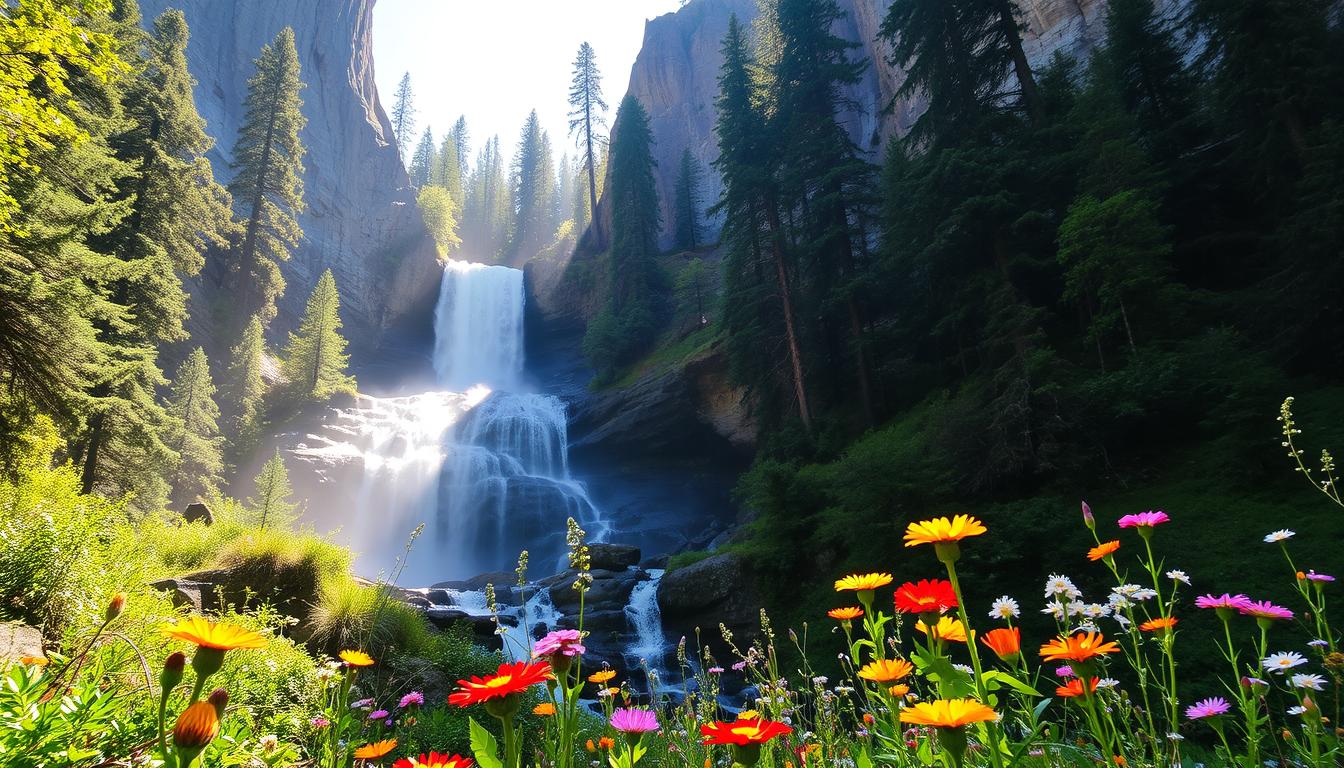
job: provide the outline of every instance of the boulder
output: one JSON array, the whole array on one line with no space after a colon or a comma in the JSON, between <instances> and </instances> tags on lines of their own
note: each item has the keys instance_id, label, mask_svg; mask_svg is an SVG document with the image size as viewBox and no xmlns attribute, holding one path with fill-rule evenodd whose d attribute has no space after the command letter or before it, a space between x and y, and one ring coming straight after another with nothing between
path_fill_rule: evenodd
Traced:
<instances>
[{"instance_id":1,"label":"boulder","mask_svg":"<svg viewBox=\"0 0 1344 768\"><path fill-rule=\"evenodd\" d=\"M178 608L184 608L194 613L201 613L207 611L207 604L213 611L216 601L213 585L202 582L180 579L171 578L152 582L150 586L161 591L168 592L173 605Z\"/></svg>"},{"instance_id":2,"label":"boulder","mask_svg":"<svg viewBox=\"0 0 1344 768\"><path fill-rule=\"evenodd\" d=\"M483 590L487 584L493 584L497 590L502 592L506 587L510 587L516 583L517 577L514 572L500 571L480 574L464 580L455 580L436 583L432 585L431 589L467 591L476 591Z\"/></svg>"},{"instance_id":3,"label":"boulder","mask_svg":"<svg viewBox=\"0 0 1344 768\"><path fill-rule=\"evenodd\" d=\"M588 545L590 560L592 568L613 571L619 571L638 564L641 558L641 551L639 547L631 545L608 543L595 543Z\"/></svg>"},{"instance_id":4,"label":"boulder","mask_svg":"<svg viewBox=\"0 0 1344 768\"><path fill-rule=\"evenodd\" d=\"M590 571L593 581L584 598L585 606L592 610L622 610L628 601L635 584L649 577L644 572L595 570ZM577 607L579 600L579 593L571 587L575 577L572 572L548 586L552 603L562 611L567 607Z\"/></svg>"},{"instance_id":5,"label":"boulder","mask_svg":"<svg viewBox=\"0 0 1344 768\"><path fill-rule=\"evenodd\" d=\"M307 618L319 592L318 575L313 568L301 562L289 562L279 559L244 560L227 566L190 573L177 578L155 582L154 586L172 592L174 601L201 612L218 612L227 606L246 607L267 603L285 615L302 620Z\"/></svg>"},{"instance_id":6,"label":"boulder","mask_svg":"<svg viewBox=\"0 0 1344 768\"><path fill-rule=\"evenodd\" d=\"M0 669L25 657L45 657L42 633L37 628L18 622L0 622Z\"/></svg>"},{"instance_id":7,"label":"boulder","mask_svg":"<svg viewBox=\"0 0 1344 768\"><path fill-rule=\"evenodd\" d=\"M715 555L664 575L659 583L657 597L660 610L666 624L692 631L695 627L712 628L722 622L735 632L750 634L757 630L760 602L754 588L754 578L744 559L738 555L730 552Z\"/></svg>"},{"instance_id":8,"label":"boulder","mask_svg":"<svg viewBox=\"0 0 1344 768\"><path fill-rule=\"evenodd\" d=\"M448 630L460 623L465 623L470 626L476 642L494 649L500 648L500 639L496 632L496 626L490 616L473 615L459 609L447 607L435 606L425 610L426 617L432 625L439 629Z\"/></svg>"},{"instance_id":9,"label":"boulder","mask_svg":"<svg viewBox=\"0 0 1344 768\"><path fill-rule=\"evenodd\" d=\"M627 627L628 622L624 610L607 609L593 611L585 610L584 619L584 630L592 632L623 632ZM577 629L577 616L570 614L562 616L557 623L557 628L570 629Z\"/></svg>"},{"instance_id":10,"label":"boulder","mask_svg":"<svg viewBox=\"0 0 1344 768\"><path fill-rule=\"evenodd\" d=\"M208 526L213 524L214 520L212 512L206 504L199 502L188 504L182 513L182 519L187 523L191 523L199 521Z\"/></svg>"}]
</instances>

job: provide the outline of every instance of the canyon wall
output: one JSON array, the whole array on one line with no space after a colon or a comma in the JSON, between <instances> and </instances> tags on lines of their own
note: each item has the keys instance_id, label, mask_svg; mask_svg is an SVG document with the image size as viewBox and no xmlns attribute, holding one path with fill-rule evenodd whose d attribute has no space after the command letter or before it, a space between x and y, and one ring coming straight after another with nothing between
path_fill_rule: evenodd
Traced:
<instances>
[{"instance_id":1,"label":"canyon wall","mask_svg":"<svg viewBox=\"0 0 1344 768\"><path fill-rule=\"evenodd\" d=\"M303 111L309 122L301 136L306 147L304 180L307 209L299 218L304 240L281 269L287 287L271 330L273 341L283 341L285 331L296 327L311 289L324 269L331 268L341 293L341 315L357 361L393 341L392 327L427 325L440 275L433 244L416 208L414 192L391 139L392 129L375 87L372 53L372 0L140 0L146 26L168 6L183 9L190 27L189 67L196 80L195 103L216 143L209 156L221 183L231 178L231 151L243 118L247 84L259 51L285 26L293 27L301 68ZM191 329L195 341L218 351L234 342L217 337L209 306L227 306L228 297L221 294L218 258L213 258L202 275L192 282L193 306Z\"/></svg>"}]
</instances>

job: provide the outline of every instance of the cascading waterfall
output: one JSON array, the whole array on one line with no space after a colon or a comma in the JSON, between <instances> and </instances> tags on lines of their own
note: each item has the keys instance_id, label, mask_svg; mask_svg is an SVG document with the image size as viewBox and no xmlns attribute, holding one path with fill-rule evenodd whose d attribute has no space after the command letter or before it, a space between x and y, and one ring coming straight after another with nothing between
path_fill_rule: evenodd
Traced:
<instances>
[{"instance_id":1,"label":"cascading waterfall","mask_svg":"<svg viewBox=\"0 0 1344 768\"><path fill-rule=\"evenodd\" d=\"M650 578L635 585L625 609L626 618L635 635L634 642L626 648L626 657L633 667L646 665L653 671L662 672L668 647L661 620L661 612L657 602L658 585L664 573L664 569L651 569L647 572Z\"/></svg>"}]
</instances>

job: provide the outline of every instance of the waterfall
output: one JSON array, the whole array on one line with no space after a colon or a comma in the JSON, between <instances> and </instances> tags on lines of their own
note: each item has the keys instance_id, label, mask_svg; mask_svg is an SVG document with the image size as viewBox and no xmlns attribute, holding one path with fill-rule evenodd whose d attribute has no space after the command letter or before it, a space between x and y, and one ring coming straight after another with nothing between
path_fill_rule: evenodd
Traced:
<instances>
[{"instance_id":1,"label":"waterfall","mask_svg":"<svg viewBox=\"0 0 1344 768\"><path fill-rule=\"evenodd\" d=\"M650 670L663 674L667 643L663 630L660 611L657 601L658 585L664 573L664 569L649 569L650 578L635 585L625 609L626 619L635 636L633 642L625 650L628 664L635 667L646 663Z\"/></svg>"},{"instance_id":2,"label":"waterfall","mask_svg":"<svg viewBox=\"0 0 1344 768\"><path fill-rule=\"evenodd\" d=\"M455 261L449 261L444 268L434 320L435 339L433 362L439 385L453 391L463 391L474 385L484 385L496 390L513 391L518 389L523 368L523 321L524 297L523 273L519 270L501 266Z\"/></svg>"}]
</instances>

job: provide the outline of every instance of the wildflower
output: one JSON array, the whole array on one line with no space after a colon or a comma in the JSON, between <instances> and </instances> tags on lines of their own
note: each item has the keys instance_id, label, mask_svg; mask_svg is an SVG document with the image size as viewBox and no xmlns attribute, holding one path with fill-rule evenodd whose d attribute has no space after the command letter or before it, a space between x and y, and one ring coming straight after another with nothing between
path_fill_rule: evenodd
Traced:
<instances>
[{"instance_id":1,"label":"wildflower","mask_svg":"<svg viewBox=\"0 0 1344 768\"><path fill-rule=\"evenodd\" d=\"M551 702L542 702L533 707L532 714L539 716L553 716L556 712L556 706Z\"/></svg>"},{"instance_id":2,"label":"wildflower","mask_svg":"<svg viewBox=\"0 0 1344 768\"><path fill-rule=\"evenodd\" d=\"M1197 597L1195 603L1198 608L1215 610L1219 618L1225 622L1230 621L1235 612L1239 612L1251 604L1250 598L1243 594L1232 595L1225 592L1221 597L1210 594Z\"/></svg>"},{"instance_id":3,"label":"wildflower","mask_svg":"<svg viewBox=\"0 0 1344 768\"><path fill-rule=\"evenodd\" d=\"M202 749L218 735L220 727L219 714L214 704L207 700L191 703L178 717L172 733L174 744L181 749Z\"/></svg>"},{"instance_id":4,"label":"wildflower","mask_svg":"<svg viewBox=\"0 0 1344 768\"><path fill-rule=\"evenodd\" d=\"M123 611L125 607L127 596L123 593L116 593L110 600L105 609L105 623L109 623L118 617Z\"/></svg>"},{"instance_id":5,"label":"wildflower","mask_svg":"<svg viewBox=\"0 0 1344 768\"><path fill-rule=\"evenodd\" d=\"M642 734L659 730L656 714L651 710L632 708L623 708L614 711L609 721L612 728L628 735Z\"/></svg>"},{"instance_id":6,"label":"wildflower","mask_svg":"<svg viewBox=\"0 0 1344 768\"><path fill-rule=\"evenodd\" d=\"M1016 600L1009 596L1005 595L997 599L993 602L989 613L990 618L1006 619L1017 618L1020 616L1020 607Z\"/></svg>"},{"instance_id":7,"label":"wildflower","mask_svg":"<svg viewBox=\"0 0 1344 768\"><path fill-rule=\"evenodd\" d=\"M1167 578L1185 585L1190 585L1190 581L1188 575L1182 570L1170 570L1165 573Z\"/></svg>"},{"instance_id":8,"label":"wildflower","mask_svg":"<svg viewBox=\"0 0 1344 768\"><path fill-rule=\"evenodd\" d=\"M310 724L317 729L322 729L330 726L330 722L327 718L319 716L311 719Z\"/></svg>"},{"instance_id":9,"label":"wildflower","mask_svg":"<svg viewBox=\"0 0 1344 768\"><path fill-rule=\"evenodd\" d=\"M1056 694L1062 698L1067 698L1083 696L1086 693L1090 693L1095 692L1100 682L1100 678L1094 677L1084 686L1084 680L1081 678L1075 678L1069 681L1064 685L1056 687Z\"/></svg>"},{"instance_id":10,"label":"wildflower","mask_svg":"<svg viewBox=\"0 0 1344 768\"><path fill-rule=\"evenodd\" d=\"M747 665L747 661L740 661L731 665L731 668L735 671L743 671Z\"/></svg>"},{"instance_id":11,"label":"wildflower","mask_svg":"<svg viewBox=\"0 0 1344 768\"><path fill-rule=\"evenodd\" d=\"M472 758L462 757L456 754L451 755L435 752L431 752L414 758L403 758L393 763L392 768L472 768L474 762Z\"/></svg>"},{"instance_id":12,"label":"wildflower","mask_svg":"<svg viewBox=\"0 0 1344 768\"><path fill-rule=\"evenodd\" d=\"M848 622L863 616L864 612L862 608L855 606L848 606L832 609L827 612L828 617L844 622Z\"/></svg>"},{"instance_id":13,"label":"wildflower","mask_svg":"<svg viewBox=\"0 0 1344 768\"><path fill-rule=\"evenodd\" d=\"M925 544L934 544L938 559L946 563L954 562L959 556L959 542L964 538L981 535L987 532L986 527L974 516L959 514L951 518L941 517L909 524L904 535L905 546L910 547Z\"/></svg>"},{"instance_id":14,"label":"wildflower","mask_svg":"<svg viewBox=\"0 0 1344 768\"><path fill-rule=\"evenodd\" d=\"M1315 647L1326 647L1329 645L1329 641L1322 639L1313 639L1307 643L1308 646Z\"/></svg>"},{"instance_id":15,"label":"wildflower","mask_svg":"<svg viewBox=\"0 0 1344 768\"><path fill-rule=\"evenodd\" d=\"M1296 705L1285 710L1288 715L1301 715L1307 711L1306 706Z\"/></svg>"},{"instance_id":16,"label":"wildflower","mask_svg":"<svg viewBox=\"0 0 1344 768\"><path fill-rule=\"evenodd\" d=\"M1116 613L1113 617L1123 630L1128 631L1129 628L1132 622L1128 617L1122 614Z\"/></svg>"},{"instance_id":17,"label":"wildflower","mask_svg":"<svg viewBox=\"0 0 1344 768\"><path fill-rule=\"evenodd\" d=\"M582 637L578 630L569 629L552 631L540 639L535 643L532 655L535 658L560 656L571 657L584 654L586 650L585 646L581 643Z\"/></svg>"},{"instance_id":18,"label":"wildflower","mask_svg":"<svg viewBox=\"0 0 1344 768\"><path fill-rule=\"evenodd\" d=\"M932 638L954 642L966 642L967 636L965 627L959 620L950 616L942 616L933 627L931 634L929 628L921 621L916 624L916 628L923 633L931 636Z\"/></svg>"},{"instance_id":19,"label":"wildflower","mask_svg":"<svg viewBox=\"0 0 1344 768\"><path fill-rule=\"evenodd\" d=\"M415 690L404 695L399 702L399 708L404 709L412 705L419 706L423 706L424 702L424 694Z\"/></svg>"},{"instance_id":20,"label":"wildflower","mask_svg":"<svg viewBox=\"0 0 1344 768\"><path fill-rule=\"evenodd\" d=\"M514 697L533 685L545 682L552 677L548 665L541 663L516 662L511 664L501 664L495 674L484 677L473 676L470 681L463 679L458 681L458 688L449 696L449 702L464 707L476 703Z\"/></svg>"},{"instance_id":21,"label":"wildflower","mask_svg":"<svg viewBox=\"0 0 1344 768\"><path fill-rule=\"evenodd\" d=\"M599 749L609 750L615 747L615 742L612 738L604 736L599 738L597 745Z\"/></svg>"},{"instance_id":22,"label":"wildflower","mask_svg":"<svg viewBox=\"0 0 1344 768\"><path fill-rule=\"evenodd\" d=\"M353 667L365 667L373 665L375 663L372 657L360 650L342 650L339 654L340 659L347 665Z\"/></svg>"},{"instance_id":23,"label":"wildflower","mask_svg":"<svg viewBox=\"0 0 1344 768\"><path fill-rule=\"evenodd\" d=\"M981 642L990 649L1002 660L1009 663L1015 662L1020 654L1020 629L1016 627L1009 628L997 628L988 632L981 638Z\"/></svg>"},{"instance_id":24,"label":"wildflower","mask_svg":"<svg viewBox=\"0 0 1344 768\"><path fill-rule=\"evenodd\" d=\"M910 686L903 684L896 684L888 688L888 693L894 698L901 698L907 695L910 691Z\"/></svg>"},{"instance_id":25,"label":"wildflower","mask_svg":"<svg viewBox=\"0 0 1344 768\"><path fill-rule=\"evenodd\" d=\"M864 679L879 683L890 683L907 677L913 670L913 666L910 662L903 659L888 660L884 659L877 659L863 666L858 672L858 676Z\"/></svg>"},{"instance_id":26,"label":"wildflower","mask_svg":"<svg viewBox=\"0 0 1344 768\"><path fill-rule=\"evenodd\" d=\"M1040 654L1045 661L1055 661L1065 659L1075 662L1086 662L1095 657L1106 654L1118 652L1120 647L1114 642L1105 642L1101 634L1096 632L1088 632L1069 637L1063 636L1044 644L1040 648Z\"/></svg>"},{"instance_id":27,"label":"wildflower","mask_svg":"<svg viewBox=\"0 0 1344 768\"><path fill-rule=\"evenodd\" d=\"M238 649L257 649L265 646L266 638L259 633L231 624L213 622L201 617L190 617L174 624L163 625L159 630L169 637L193 643L199 647L223 651Z\"/></svg>"},{"instance_id":28,"label":"wildflower","mask_svg":"<svg viewBox=\"0 0 1344 768\"><path fill-rule=\"evenodd\" d=\"M1094 562L1112 556L1120 547L1120 540L1111 540L1103 543L1097 546L1090 548L1087 554L1088 559Z\"/></svg>"},{"instance_id":29,"label":"wildflower","mask_svg":"<svg viewBox=\"0 0 1344 768\"><path fill-rule=\"evenodd\" d=\"M1178 619L1174 617L1158 617L1144 622L1138 627L1142 631L1163 634L1173 629L1178 622Z\"/></svg>"},{"instance_id":30,"label":"wildflower","mask_svg":"<svg viewBox=\"0 0 1344 768\"><path fill-rule=\"evenodd\" d=\"M386 710L380 709L369 713L366 719L375 720L382 720L387 718L390 713Z\"/></svg>"},{"instance_id":31,"label":"wildflower","mask_svg":"<svg viewBox=\"0 0 1344 768\"><path fill-rule=\"evenodd\" d=\"M1119 528L1138 528L1141 534L1155 526L1169 521L1170 517L1164 511L1149 511L1140 513L1122 516L1118 521Z\"/></svg>"},{"instance_id":32,"label":"wildflower","mask_svg":"<svg viewBox=\"0 0 1344 768\"><path fill-rule=\"evenodd\" d=\"M374 703L374 699L370 698L355 700L349 705L353 709L371 709Z\"/></svg>"},{"instance_id":33,"label":"wildflower","mask_svg":"<svg viewBox=\"0 0 1344 768\"><path fill-rule=\"evenodd\" d=\"M1295 536L1295 532L1288 529L1280 529L1267 534L1263 539L1265 543L1279 543L1287 540Z\"/></svg>"},{"instance_id":34,"label":"wildflower","mask_svg":"<svg viewBox=\"0 0 1344 768\"><path fill-rule=\"evenodd\" d=\"M258 740L258 744L265 753L270 753L275 751L279 746L279 741L278 736L272 734L268 734L263 736Z\"/></svg>"},{"instance_id":35,"label":"wildflower","mask_svg":"<svg viewBox=\"0 0 1344 768\"><path fill-rule=\"evenodd\" d=\"M1074 672L1071 666L1067 665L1060 665L1055 671L1055 675L1059 677L1068 677L1073 676Z\"/></svg>"},{"instance_id":36,"label":"wildflower","mask_svg":"<svg viewBox=\"0 0 1344 768\"><path fill-rule=\"evenodd\" d=\"M1313 582L1318 586L1321 584L1337 581L1334 576L1326 574L1318 573L1313 570L1310 570L1303 575L1304 579Z\"/></svg>"},{"instance_id":37,"label":"wildflower","mask_svg":"<svg viewBox=\"0 0 1344 768\"><path fill-rule=\"evenodd\" d=\"M709 744L745 746L763 744L779 736L787 735L792 732L792 728L782 723L759 719L741 719L731 722L717 722L700 725L700 730L704 743Z\"/></svg>"},{"instance_id":38,"label":"wildflower","mask_svg":"<svg viewBox=\"0 0 1344 768\"><path fill-rule=\"evenodd\" d=\"M593 673L588 676L588 681L593 683L600 684L606 683L613 679L616 675L616 671L609 669L604 669Z\"/></svg>"},{"instance_id":39,"label":"wildflower","mask_svg":"<svg viewBox=\"0 0 1344 768\"><path fill-rule=\"evenodd\" d=\"M960 765L967 746L967 741L963 726L977 722L994 721L999 718L994 710L973 699L942 699L929 702L921 702L902 709L899 716L901 722L916 725L930 726L936 728L940 743L953 757L953 764Z\"/></svg>"},{"instance_id":40,"label":"wildflower","mask_svg":"<svg viewBox=\"0 0 1344 768\"><path fill-rule=\"evenodd\" d=\"M737 720L748 720L761 719L761 715L757 710L751 709L746 709L739 712L736 717Z\"/></svg>"},{"instance_id":41,"label":"wildflower","mask_svg":"<svg viewBox=\"0 0 1344 768\"><path fill-rule=\"evenodd\" d=\"M1095 519L1090 505L1085 501L1080 501L1082 516L1085 524L1090 530L1095 529Z\"/></svg>"},{"instance_id":42,"label":"wildflower","mask_svg":"<svg viewBox=\"0 0 1344 768\"><path fill-rule=\"evenodd\" d=\"M366 760L373 760L378 759L392 752L397 747L397 740L392 738L366 744L358 748L354 752L353 757L357 759Z\"/></svg>"},{"instance_id":43,"label":"wildflower","mask_svg":"<svg viewBox=\"0 0 1344 768\"><path fill-rule=\"evenodd\" d=\"M1167 739L1172 742L1179 742L1184 740L1184 737L1180 734L1176 732L1169 732L1166 736Z\"/></svg>"},{"instance_id":44,"label":"wildflower","mask_svg":"<svg viewBox=\"0 0 1344 768\"><path fill-rule=\"evenodd\" d=\"M599 698L613 698L622 692L619 687L609 687L601 690L597 694Z\"/></svg>"},{"instance_id":45,"label":"wildflower","mask_svg":"<svg viewBox=\"0 0 1344 768\"><path fill-rule=\"evenodd\" d=\"M1046 607L1041 612L1046 614L1050 614L1057 621L1062 621L1067 618L1066 607L1062 602L1056 600L1046 604Z\"/></svg>"},{"instance_id":46,"label":"wildflower","mask_svg":"<svg viewBox=\"0 0 1344 768\"><path fill-rule=\"evenodd\" d=\"M1283 672L1301 665L1307 663L1307 659L1300 654L1290 651L1288 652L1277 652L1271 654L1262 660L1262 666L1267 670L1273 672Z\"/></svg>"},{"instance_id":47,"label":"wildflower","mask_svg":"<svg viewBox=\"0 0 1344 768\"><path fill-rule=\"evenodd\" d=\"M1097 603L1088 603L1081 606L1080 614L1090 619L1103 618L1110 615L1112 610L1110 606Z\"/></svg>"},{"instance_id":48,"label":"wildflower","mask_svg":"<svg viewBox=\"0 0 1344 768\"><path fill-rule=\"evenodd\" d=\"M939 613L958 606L958 601L950 581L925 579L917 583L905 582L895 593L895 608L898 612L925 614Z\"/></svg>"},{"instance_id":49,"label":"wildflower","mask_svg":"<svg viewBox=\"0 0 1344 768\"><path fill-rule=\"evenodd\" d=\"M1107 689L1119 686L1119 681L1116 679L1107 677L1101 679L1096 684L1097 689Z\"/></svg>"},{"instance_id":50,"label":"wildflower","mask_svg":"<svg viewBox=\"0 0 1344 768\"><path fill-rule=\"evenodd\" d=\"M1300 673L1290 676L1291 683L1294 687L1322 691L1326 681L1323 676L1316 674L1304 674Z\"/></svg>"},{"instance_id":51,"label":"wildflower","mask_svg":"<svg viewBox=\"0 0 1344 768\"><path fill-rule=\"evenodd\" d=\"M1242 687L1251 689L1256 692L1261 692L1269 687L1270 683L1267 681L1259 678L1247 676L1244 676L1239 680Z\"/></svg>"},{"instance_id":52,"label":"wildflower","mask_svg":"<svg viewBox=\"0 0 1344 768\"><path fill-rule=\"evenodd\" d=\"M1244 615L1251 616L1259 620L1271 621L1292 619L1294 615L1292 610L1274 604L1269 601L1248 601L1238 609Z\"/></svg>"},{"instance_id":53,"label":"wildflower","mask_svg":"<svg viewBox=\"0 0 1344 768\"><path fill-rule=\"evenodd\" d=\"M969 665L956 663L952 665L953 668L969 676L973 676L975 673L974 669Z\"/></svg>"},{"instance_id":54,"label":"wildflower","mask_svg":"<svg viewBox=\"0 0 1344 768\"><path fill-rule=\"evenodd\" d=\"M1229 703L1223 697L1211 697L1196 702L1186 708L1186 718L1193 720L1207 719L1220 716L1227 713L1231 708Z\"/></svg>"},{"instance_id":55,"label":"wildflower","mask_svg":"<svg viewBox=\"0 0 1344 768\"><path fill-rule=\"evenodd\" d=\"M586 739L585 745L585 749L590 753L596 751L596 745L593 739ZM705 761L708 763L708 760Z\"/></svg>"},{"instance_id":56,"label":"wildflower","mask_svg":"<svg viewBox=\"0 0 1344 768\"><path fill-rule=\"evenodd\" d=\"M865 574L852 574L835 581L834 587L836 591L843 591L870 592L891 583L894 579L890 573L869 573Z\"/></svg>"},{"instance_id":57,"label":"wildflower","mask_svg":"<svg viewBox=\"0 0 1344 768\"><path fill-rule=\"evenodd\" d=\"M27 666L44 667L50 663L48 658L41 656L24 656L20 658L20 663Z\"/></svg>"},{"instance_id":58,"label":"wildflower","mask_svg":"<svg viewBox=\"0 0 1344 768\"><path fill-rule=\"evenodd\" d=\"M1069 577L1057 574L1053 574L1047 579L1044 597L1049 597L1061 595L1071 598L1081 594Z\"/></svg>"}]
</instances>

